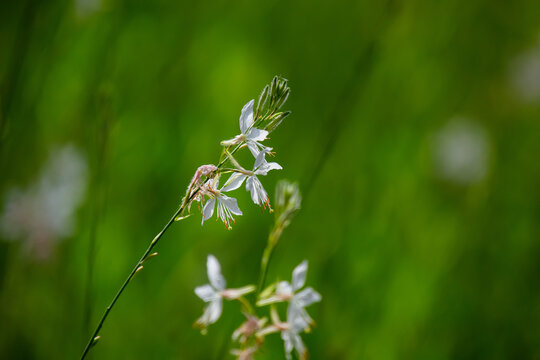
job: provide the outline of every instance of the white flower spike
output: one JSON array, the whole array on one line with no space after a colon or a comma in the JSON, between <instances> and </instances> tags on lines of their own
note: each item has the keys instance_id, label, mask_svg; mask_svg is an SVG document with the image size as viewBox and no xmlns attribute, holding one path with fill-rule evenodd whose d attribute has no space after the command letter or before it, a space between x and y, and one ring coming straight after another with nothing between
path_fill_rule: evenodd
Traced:
<instances>
[{"instance_id":1,"label":"white flower spike","mask_svg":"<svg viewBox=\"0 0 540 360\"><path fill-rule=\"evenodd\" d=\"M269 171L274 170L281 170L282 168L277 162L266 162L265 157L266 151L260 151L255 160L254 167L252 171L248 174L242 173L234 173L229 179L223 189L224 190L229 191L234 190L241 186L245 179L246 181L246 190L251 193L251 197L254 203L265 208L269 205L269 198L265 190L257 176L258 175L266 176Z\"/></svg>"},{"instance_id":2,"label":"white flower spike","mask_svg":"<svg viewBox=\"0 0 540 360\"><path fill-rule=\"evenodd\" d=\"M226 289L226 281L222 274L220 265L217 259L212 255L208 255L207 262L207 273L210 284L203 285L195 288L195 294L201 298L205 302L209 303L205 309L203 315L194 323L204 329L209 325L215 323L221 315L222 311L222 300L225 299L231 300L240 298L240 297L253 291L255 286L250 285L242 288L232 289Z\"/></svg>"},{"instance_id":3,"label":"white flower spike","mask_svg":"<svg viewBox=\"0 0 540 360\"><path fill-rule=\"evenodd\" d=\"M242 212L239 208L236 199L224 195L223 192L234 190L226 187L225 185L221 190L216 189L219 185L219 179L217 178L210 182L205 190L205 194L209 196L210 198L204 206L202 211L203 215L201 225L213 215L215 206L217 209L217 215L223 222L230 231L231 228L231 222L234 223L233 215L242 215Z\"/></svg>"},{"instance_id":4,"label":"white flower spike","mask_svg":"<svg viewBox=\"0 0 540 360\"><path fill-rule=\"evenodd\" d=\"M261 151L270 152L272 148L264 146L260 142L264 141L268 135L268 131L258 129L253 127L254 122L253 115L253 110L254 100L250 100L243 108L239 119L239 123L241 134L232 139L223 141L220 143L224 146L229 146L238 144L245 142L255 158Z\"/></svg>"}]
</instances>

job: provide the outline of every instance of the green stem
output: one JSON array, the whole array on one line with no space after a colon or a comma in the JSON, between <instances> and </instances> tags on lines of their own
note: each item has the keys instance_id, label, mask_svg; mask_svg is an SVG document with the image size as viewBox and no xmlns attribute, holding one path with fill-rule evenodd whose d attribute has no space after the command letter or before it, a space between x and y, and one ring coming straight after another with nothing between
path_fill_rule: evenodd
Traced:
<instances>
[{"instance_id":1,"label":"green stem","mask_svg":"<svg viewBox=\"0 0 540 360\"><path fill-rule=\"evenodd\" d=\"M269 265L272 255L280 237L282 228L276 224L274 228L270 233L268 238L268 242L261 259L260 275L256 293L255 300L256 302L264 286L267 275Z\"/></svg>"},{"instance_id":2,"label":"green stem","mask_svg":"<svg viewBox=\"0 0 540 360\"><path fill-rule=\"evenodd\" d=\"M89 341L81 357L81 360L85 358L92 346L97 341L96 338L110 312L121 295L129 283L136 273L140 268L147 257L163 235L185 208L185 205L182 205L175 213L163 228L153 240L148 247L141 258L130 273L108 307L106 309L99 323Z\"/></svg>"},{"instance_id":3,"label":"green stem","mask_svg":"<svg viewBox=\"0 0 540 360\"><path fill-rule=\"evenodd\" d=\"M242 296L237 299L242 305L244 308L245 312L246 312L249 314L254 314L254 311L252 305Z\"/></svg>"},{"instance_id":4,"label":"green stem","mask_svg":"<svg viewBox=\"0 0 540 360\"><path fill-rule=\"evenodd\" d=\"M164 234L175 221L176 218L182 214L186 207L197 194L201 188L200 187L186 199L163 228L152 241L140 259L136 264L113 299L109 306L106 309L89 341L85 348L81 358L83 360L86 356L94 344L99 340L98 336L101 329L110 312L123 292L138 270L142 269L142 265L148 256ZM229 156L232 156L240 147L239 145L229 153L227 149L228 156L217 165L217 168L221 168L225 163ZM206 178L205 183L210 179Z\"/></svg>"}]
</instances>

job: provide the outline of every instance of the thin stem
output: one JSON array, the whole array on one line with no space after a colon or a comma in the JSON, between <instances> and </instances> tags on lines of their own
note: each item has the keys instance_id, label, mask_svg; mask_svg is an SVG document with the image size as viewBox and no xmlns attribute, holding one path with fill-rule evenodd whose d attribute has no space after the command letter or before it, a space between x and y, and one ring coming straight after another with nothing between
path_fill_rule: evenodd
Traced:
<instances>
[{"instance_id":1,"label":"thin stem","mask_svg":"<svg viewBox=\"0 0 540 360\"><path fill-rule=\"evenodd\" d=\"M140 270L143 263L164 234L168 229L183 212L187 206L195 197L201 189L199 186L182 204L163 228L152 241L140 259L136 264L113 299L109 306L107 307L94 332L86 346L81 358L81 360L85 358L89 351L99 338L97 338L102 327L110 312L135 274ZM240 144L229 153L227 150L228 156L217 165L217 168L221 168L230 156L236 152L240 148ZM204 183L206 183L209 179L208 177ZM188 193L189 194L191 192L191 188Z\"/></svg>"},{"instance_id":2,"label":"thin stem","mask_svg":"<svg viewBox=\"0 0 540 360\"><path fill-rule=\"evenodd\" d=\"M182 205L175 213L167 223L164 227L152 241L149 246L128 276L108 307L106 309L99 323L89 341L81 357L81 360L85 358L90 349L96 340L96 336L97 337L102 326L118 299L121 295L137 271L155 246L163 235L172 224L178 216L182 213L185 208L185 205Z\"/></svg>"},{"instance_id":3,"label":"thin stem","mask_svg":"<svg viewBox=\"0 0 540 360\"><path fill-rule=\"evenodd\" d=\"M255 301L257 300L262 290L263 290L267 275L269 264L273 253L277 244L282 231L281 227L276 225L273 230L270 232L267 245L263 253L261 260L260 276L256 292Z\"/></svg>"},{"instance_id":4,"label":"thin stem","mask_svg":"<svg viewBox=\"0 0 540 360\"><path fill-rule=\"evenodd\" d=\"M250 314L253 314L254 312L253 308L249 302L250 301L247 301L245 297L242 296L237 299L242 305L243 306L245 311Z\"/></svg>"}]
</instances>

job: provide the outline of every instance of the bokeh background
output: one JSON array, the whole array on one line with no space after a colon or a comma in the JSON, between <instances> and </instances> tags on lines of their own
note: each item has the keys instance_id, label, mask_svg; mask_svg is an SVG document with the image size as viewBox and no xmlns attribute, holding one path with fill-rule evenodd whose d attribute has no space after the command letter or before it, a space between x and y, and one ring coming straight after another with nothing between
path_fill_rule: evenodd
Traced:
<instances>
[{"instance_id":1,"label":"bokeh background","mask_svg":"<svg viewBox=\"0 0 540 360\"><path fill-rule=\"evenodd\" d=\"M292 92L286 107L294 112L269 139L284 170L270 174L263 180L272 197L275 183L283 177L299 183L304 199L302 209L283 236L271 264L269 279L289 279L292 269L304 259L309 260L308 284L323 294L323 301L308 308L318 326L304 338L313 359L540 359L540 3L532 0L501 2L478 0L410 1L206 1L32 0L0 3L0 359L73 359L79 356L100 315L142 252L175 210L196 167L219 160L220 142L237 134L239 110L277 74L288 78ZM191 326L204 307L192 289L206 282L206 254L216 254L231 287L255 282L272 215L255 208L245 191L236 192L244 214L230 232L213 220L201 227L199 214L173 226L156 249L160 254L134 279L105 324L100 343L91 353L93 359L231 359L229 335L242 320L236 303L227 303L222 319L204 337ZM283 359L282 341L273 337L257 359Z\"/></svg>"}]
</instances>

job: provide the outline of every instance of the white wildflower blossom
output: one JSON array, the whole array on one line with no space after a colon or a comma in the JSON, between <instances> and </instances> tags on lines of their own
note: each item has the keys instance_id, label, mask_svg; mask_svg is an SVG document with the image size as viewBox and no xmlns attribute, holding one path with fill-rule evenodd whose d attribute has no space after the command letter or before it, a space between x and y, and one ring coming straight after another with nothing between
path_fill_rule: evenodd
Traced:
<instances>
[{"instance_id":1,"label":"white wildflower blossom","mask_svg":"<svg viewBox=\"0 0 540 360\"><path fill-rule=\"evenodd\" d=\"M287 322L283 322L279 319L279 315L273 306L270 311L271 314L272 324L263 329L257 333L260 338L272 333L280 332L282 340L284 341L284 347L286 358L290 360L292 352L295 348L300 359L307 359L307 353L306 348L299 334L309 326L302 317L294 314L287 316Z\"/></svg>"},{"instance_id":2,"label":"white wildflower blossom","mask_svg":"<svg viewBox=\"0 0 540 360\"><path fill-rule=\"evenodd\" d=\"M228 229L231 229L231 222L234 222L233 215L242 215L242 212L239 208L236 199L225 195L222 193L232 190L225 186L220 190L216 189L219 185L219 178L215 178L207 184L204 190L204 194L210 197L204 206L202 211L203 215L201 225L213 215L215 206L217 209L217 216L221 219Z\"/></svg>"},{"instance_id":3,"label":"white wildflower blossom","mask_svg":"<svg viewBox=\"0 0 540 360\"><path fill-rule=\"evenodd\" d=\"M299 290L304 286L308 268L308 262L305 260L293 270L292 279L292 284L286 281L282 281L277 284L275 294L265 299L260 300L257 304L261 306L284 301L289 301L287 317L293 319L301 318L307 326L314 322L304 308L316 302L320 302L322 298L320 294L310 287L308 287L300 291Z\"/></svg>"},{"instance_id":4,"label":"white wildflower blossom","mask_svg":"<svg viewBox=\"0 0 540 360\"><path fill-rule=\"evenodd\" d=\"M468 185L478 183L485 179L489 172L491 149L491 143L486 129L480 123L468 118L460 117L456 117L447 122L435 135L433 145L435 171L437 171L437 175L443 179L462 185Z\"/></svg>"},{"instance_id":5,"label":"white wildflower blossom","mask_svg":"<svg viewBox=\"0 0 540 360\"><path fill-rule=\"evenodd\" d=\"M262 151L269 152L273 149L262 145L261 142L265 140L269 132L265 130L261 130L253 127L254 121L253 110L254 100L250 100L243 108L239 120L241 134L232 139L223 141L220 143L224 146L230 146L240 144L244 141L255 158Z\"/></svg>"},{"instance_id":6,"label":"white wildflower blossom","mask_svg":"<svg viewBox=\"0 0 540 360\"><path fill-rule=\"evenodd\" d=\"M226 299L230 300L237 299L242 296L253 291L254 287L250 285L242 288L232 289L226 289L226 281L222 274L220 265L217 259L212 255L208 255L207 262L207 273L210 284L203 285L195 288L195 294L201 298L205 302L209 303L205 309L203 315L195 323L203 328L205 328L211 324L215 323L221 315L222 311L222 300Z\"/></svg>"},{"instance_id":7,"label":"white wildflower blossom","mask_svg":"<svg viewBox=\"0 0 540 360\"><path fill-rule=\"evenodd\" d=\"M253 170L247 174L246 173L238 172L231 175L224 188L229 191L239 188L245 180L246 182L246 190L250 192L253 202L258 205L264 207L269 206L269 198L265 190L257 176L258 175L266 176L269 171L274 170L281 170L282 168L277 162L267 162L265 159L265 151L261 151L256 157Z\"/></svg>"}]
</instances>

